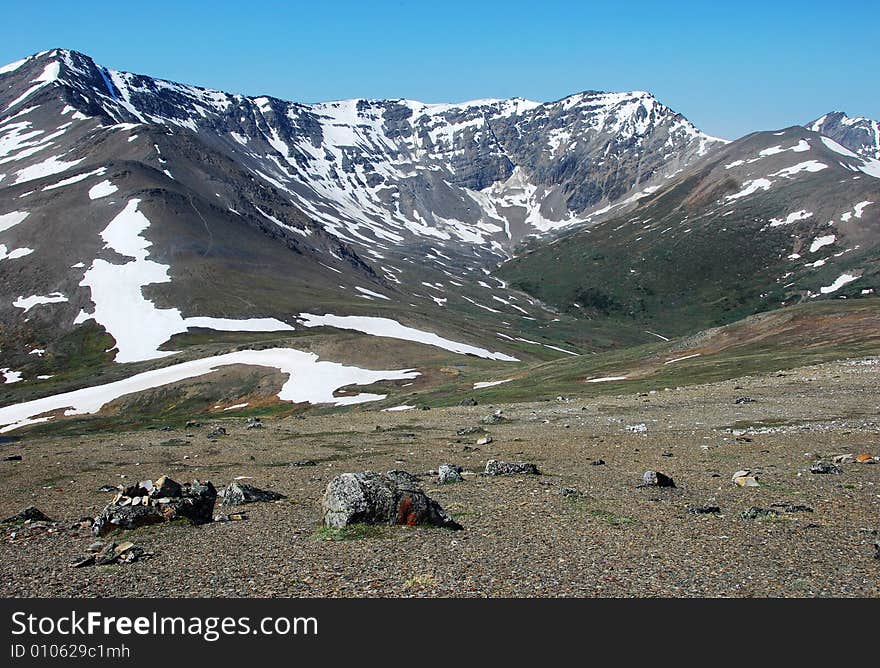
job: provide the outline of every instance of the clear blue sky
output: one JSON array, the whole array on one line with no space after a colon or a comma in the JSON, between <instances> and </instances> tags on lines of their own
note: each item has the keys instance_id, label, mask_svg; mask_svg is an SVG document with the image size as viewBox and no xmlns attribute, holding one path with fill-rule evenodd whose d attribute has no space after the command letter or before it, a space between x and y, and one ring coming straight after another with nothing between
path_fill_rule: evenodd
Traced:
<instances>
[{"instance_id":1,"label":"clear blue sky","mask_svg":"<svg viewBox=\"0 0 880 668\"><path fill-rule=\"evenodd\" d=\"M355 97L406 97L430 102L516 96L551 101L581 90L648 90L711 134L734 138L751 131L802 123L833 109L880 119L880 12L877 0L849 0L845 3L735 0L695 2L619 0L600 2L443 0L434 3L411 0L272 2L258 0L199 2L155 0L136 2L6 1L0 12L4 25L0 59L4 63L43 49L62 47L83 51L109 67L250 95L263 94L304 102Z\"/></svg>"}]
</instances>

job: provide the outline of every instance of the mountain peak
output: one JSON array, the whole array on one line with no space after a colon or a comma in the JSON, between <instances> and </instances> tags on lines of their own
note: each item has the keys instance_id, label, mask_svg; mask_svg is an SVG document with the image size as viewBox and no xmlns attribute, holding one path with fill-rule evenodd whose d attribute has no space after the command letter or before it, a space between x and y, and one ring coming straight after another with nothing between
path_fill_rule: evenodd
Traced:
<instances>
[{"instance_id":1,"label":"mountain peak","mask_svg":"<svg viewBox=\"0 0 880 668\"><path fill-rule=\"evenodd\" d=\"M876 120L864 117L851 117L842 111L832 111L807 124L807 128L828 137L848 149L863 157L880 160L880 123Z\"/></svg>"}]
</instances>

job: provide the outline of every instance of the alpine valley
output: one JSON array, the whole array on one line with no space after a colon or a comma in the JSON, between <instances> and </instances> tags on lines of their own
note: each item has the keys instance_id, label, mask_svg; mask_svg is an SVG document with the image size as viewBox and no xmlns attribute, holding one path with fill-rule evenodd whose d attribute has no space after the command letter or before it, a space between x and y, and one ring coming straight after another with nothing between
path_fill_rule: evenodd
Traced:
<instances>
[{"instance_id":1,"label":"alpine valley","mask_svg":"<svg viewBox=\"0 0 880 668\"><path fill-rule=\"evenodd\" d=\"M487 99L454 104L362 99L310 104L232 94L109 69L81 53L55 49L0 67L0 405L0 429L77 432L123 423L155 427L180 418L271 415L451 406L464 399L501 402L679 386L877 352L880 335L875 291L880 289L880 148L877 122L834 112L802 125L757 132L731 142L710 136L647 92L581 92L553 102Z\"/></svg>"}]
</instances>

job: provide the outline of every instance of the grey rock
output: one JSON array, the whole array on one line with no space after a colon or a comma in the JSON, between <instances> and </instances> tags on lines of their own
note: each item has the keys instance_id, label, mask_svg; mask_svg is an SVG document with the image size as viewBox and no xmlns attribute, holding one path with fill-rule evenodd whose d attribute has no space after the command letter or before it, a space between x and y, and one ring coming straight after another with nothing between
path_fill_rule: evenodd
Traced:
<instances>
[{"instance_id":1,"label":"grey rock","mask_svg":"<svg viewBox=\"0 0 880 668\"><path fill-rule=\"evenodd\" d=\"M841 474L842 470L839 466L825 461L821 461L814 464L810 467L810 473L815 474Z\"/></svg>"},{"instance_id":2,"label":"grey rock","mask_svg":"<svg viewBox=\"0 0 880 668\"><path fill-rule=\"evenodd\" d=\"M670 477L660 472L652 470L647 470L643 475L643 486L662 487L668 487L672 488L676 487L674 480Z\"/></svg>"},{"instance_id":3,"label":"grey rock","mask_svg":"<svg viewBox=\"0 0 880 668\"><path fill-rule=\"evenodd\" d=\"M525 474L540 475L540 471L536 465L532 463L518 462L512 463L500 461L492 459L487 461L484 474L491 476Z\"/></svg>"},{"instance_id":4,"label":"grey rock","mask_svg":"<svg viewBox=\"0 0 880 668\"><path fill-rule=\"evenodd\" d=\"M497 424L502 423L507 421L507 418L505 418L500 410L498 410L493 413L483 418L482 421L485 424Z\"/></svg>"},{"instance_id":5,"label":"grey rock","mask_svg":"<svg viewBox=\"0 0 880 668\"><path fill-rule=\"evenodd\" d=\"M224 506L234 506L257 502L270 502L286 498L284 495L274 491L265 490L246 484L236 481L235 480L217 494L222 497Z\"/></svg>"},{"instance_id":6,"label":"grey rock","mask_svg":"<svg viewBox=\"0 0 880 668\"><path fill-rule=\"evenodd\" d=\"M155 506L108 504L95 519L92 529L93 534L97 536L103 536L117 530L131 530L165 521L164 516Z\"/></svg>"},{"instance_id":7,"label":"grey rock","mask_svg":"<svg viewBox=\"0 0 880 668\"><path fill-rule=\"evenodd\" d=\"M476 399L469 397L464 399L459 402L459 406L466 407L471 407L479 405Z\"/></svg>"},{"instance_id":8,"label":"grey rock","mask_svg":"<svg viewBox=\"0 0 880 668\"><path fill-rule=\"evenodd\" d=\"M418 486L416 477L401 471L392 471L382 474L366 471L359 473L344 473L333 478L328 485L322 499L323 521L327 527L338 528L358 523L386 525L433 525L457 530L463 528Z\"/></svg>"},{"instance_id":9,"label":"grey rock","mask_svg":"<svg viewBox=\"0 0 880 668\"><path fill-rule=\"evenodd\" d=\"M461 467L450 464L441 464L438 468L438 482L441 484L448 484L462 482L463 478L461 475Z\"/></svg>"},{"instance_id":10,"label":"grey rock","mask_svg":"<svg viewBox=\"0 0 880 668\"><path fill-rule=\"evenodd\" d=\"M91 528L94 536L103 536L118 530L127 530L178 519L186 519L195 525L211 522L217 491L210 482L193 481L182 486L164 475L152 487L152 496L146 495L140 496L136 493L142 489L137 485L135 496L119 495L104 508L96 518ZM168 492L177 491L177 494L164 495L163 491Z\"/></svg>"},{"instance_id":11,"label":"grey rock","mask_svg":"<svg viewBox=\"0 0 880 668\"><path fill-rule=\"evenodd\" d=\"M720 514L721 510L719 506L712 504L705 504L705 505L693 507L688 508L687 512L693 514Z\"/></svg>"},{"instance_id":12,"label":"grey rock","mask_svg":"<svg viewBox=\"0 0 880 668\"><path fill-rule=\"evenodd\" d=\"M757 507L752 507L742 513L741 516L744 519L748 519L752 520L757 519L761 519L773 517L777 517L780 513L773 509L768 509Z\"/></svg>"}]
</instances>

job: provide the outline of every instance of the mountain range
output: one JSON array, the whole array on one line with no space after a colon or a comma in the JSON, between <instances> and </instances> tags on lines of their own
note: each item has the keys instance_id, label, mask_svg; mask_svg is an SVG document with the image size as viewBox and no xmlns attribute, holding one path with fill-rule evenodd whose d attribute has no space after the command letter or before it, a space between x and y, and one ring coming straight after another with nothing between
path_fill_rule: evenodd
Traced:
<instances>
[{"instance_id":1,"label":"mountain range","mask_svg":"<svg viewBox=\"0 0 880 668\"><path fill-rule=\"evenodd\" d=\"M582 92L550 103L508 98L448 104L362 99L310 104L232 94L109 69L78 52L55 49L0 67L0 317L1 427L53 416L82 398L15 412L14 406L88 388L165 371L168 383L151 380L126 388L133 393L199 377L177 367L223 358L223 365L272 366L292 379L277 393L277 380L238 375L221 389L191 388L160 397L159 404L221 410L245 403L360 403L344 388L352 384L402 388L435 389L482 370L567 359L688 335L766 311L835 298L868 299L879 289L880 153L878 122L834 112L801 126L755 133L731 142L712 137L646 92ZM302 371L265 353L269 350L294 350L350 370L322 394L294 393L290 385ZM97 404L96 410L126 394L124 387ZM373 376L360 373L378 366L398 370Z\"/></svg>"}]
</instances>

